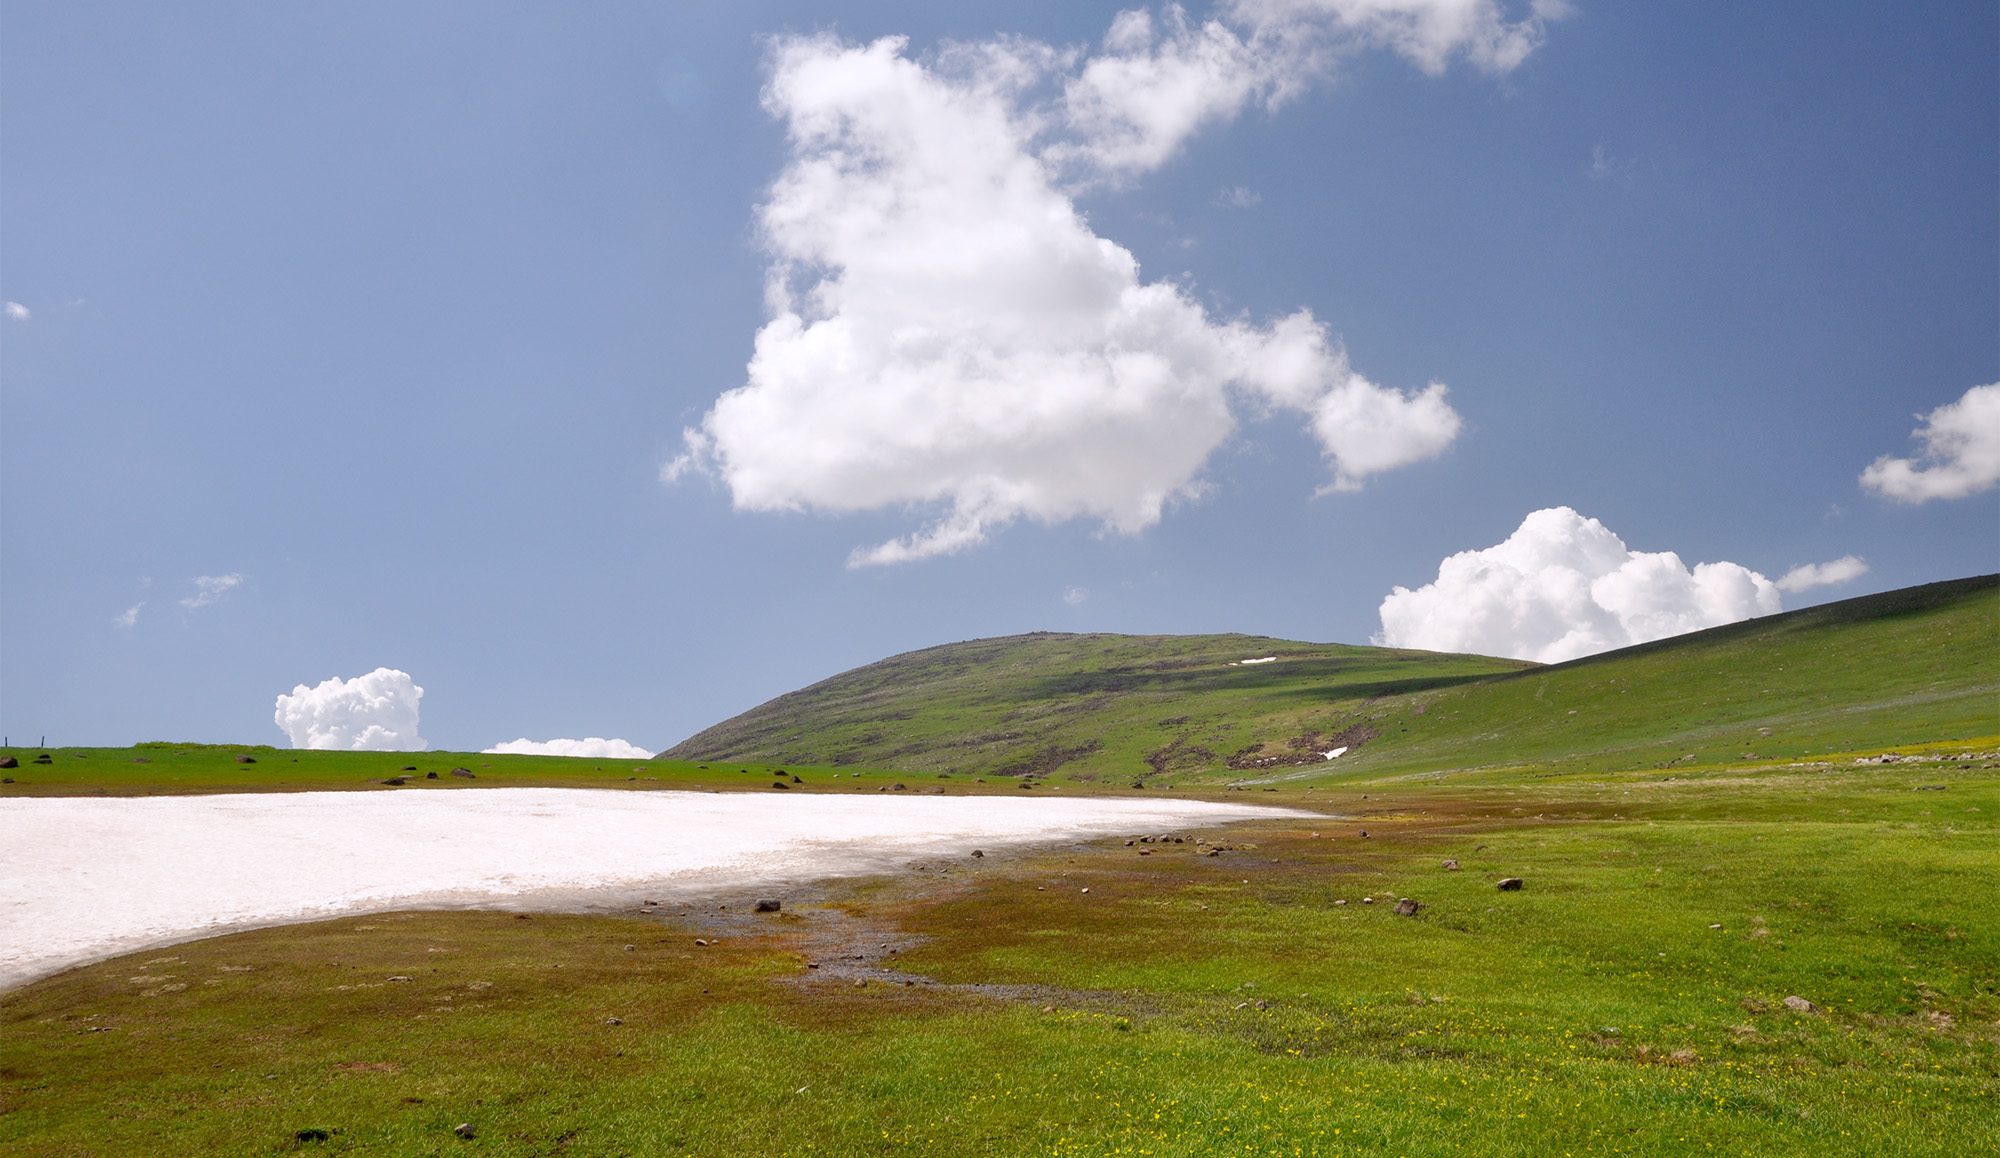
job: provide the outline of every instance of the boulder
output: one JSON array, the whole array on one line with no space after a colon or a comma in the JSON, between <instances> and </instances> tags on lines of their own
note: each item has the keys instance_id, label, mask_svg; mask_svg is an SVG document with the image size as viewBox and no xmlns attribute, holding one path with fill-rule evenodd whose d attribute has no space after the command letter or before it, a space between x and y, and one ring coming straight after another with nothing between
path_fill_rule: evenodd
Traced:
<instances>
[{"instance_id":1,"label":"boulder","mask_svg":"<svg viewBox=\"0 0 2000 1158\"><path fill-rule=\"evenodd\" d=\"M245 764L253 764L257 762L255 758L247 755L239 755L234 758L236 763Z\"/></svg>"},{"instance_id":2,"label":"boulder","mask_svg":"<svg viewBox=\"0 0 2000 1158\"><path fill-rule=\"evenodd\" d=\"M789 790L790 786L789 784L782 781L774 781L771 787L774 789Z\"/></svg>"},{"instance_id":3,"label":"boulder","mask_svg":"<svg viewBox=\"0 0 2000 1158\"><path fill-rule=\"evenodd\" d=\"M774 899L759 899L754 906L754 911L761 913L780 912L782 907L781 901Z\"/></svg>"},{"instance_id":4,"label":"boulder","mask_svg":"<svg viewBox=\"0 0 2000 1158\"><path fill-rule=\"evenodd\" d=\"M461 1123L453 1128L453 1133L457 1136L463 1139L473 1139L476 1135L476 1129L470 1122Z\"/></svg>"},{"instance_id":5,"label":"boulder","mask_svg":"<svg viewBox=\"0 0 2000 1158\"><path fill-rule=\"evenodd\" d=\"M1502 891L1517 891L1523 888L1524 882L1522 878L1515 877L1503 878L1496 883L1496 888Z\"/></svg>"},{"instance_id":6,"label":"boulder","mask_svg":"<svg viewBox=\"0 0 2000 1158\"><path fill-rule=\"evenodd\" d=\"M1458 871L1460 867L1459 863L1453 859L1448 859L1442 862L1442 868L1447 871Z\"/></svg>"},{"instance_id":7,"label":"boulder","mask_svg":"<svg viewBox=\"0 0 2000 1158\"><path fill-rule=\"evenodd\" d=\"M437 771L430 771L425 774L425 779L435 780L439 778Z\"/></svg>"},{"instance_id":8,"label":"boulder","mask_svg":"<svg viewBox=\"0 0 2000 1158\"><path fill-rule=\"evenodd\" d=\"M1783 999L1782 1003L1786 1008L1799 1013L1819 1013L1824 1011L1810 1000L1797 995L1789 995Z\"/></svg>"},{"instance_id":9,"label":"boulder","mask_svg":"<svg viewBox=\"0 0 2000 1158\"><path fill-rule=\"evenodd\" d=\"M476 778L476 774L463 767L450 770L449 775L456 777L469 779Z\"/></svg>"},{"instance_id":10,"label":"boulder","mask_svg":"<svg viewBox=\"0 0 2000 1158\"><path fill-rule=\"evenodd\" d=\"M1399 915L1408 916L1413 916L1426 906L1410 898L1403 898L1398 901L1394 911Z\"/></svg>"},{"instance_id":11,"label":"boulder","mask_svg":"<svg viewBox=\"0 0 2000 1158\"><path fill-rule=\"evenodd\" d=\"M9 755L4 757L0 757L0 768L4 768L11 769L19 767L19 762L16 757Z\"/></svg>"}]
</instances>

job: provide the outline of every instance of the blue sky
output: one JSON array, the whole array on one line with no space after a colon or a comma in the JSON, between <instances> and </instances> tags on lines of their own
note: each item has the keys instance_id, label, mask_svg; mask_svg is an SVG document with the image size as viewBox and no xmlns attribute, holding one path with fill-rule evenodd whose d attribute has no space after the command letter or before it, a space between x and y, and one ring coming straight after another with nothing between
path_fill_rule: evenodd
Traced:
<instances>
[{"instance_id":1,"label":"blue sky","mask_svg":"<svg viewBox=\"0 0 2000 1158\"><path fill-rule=\"evenodd\" d=\"M1432 583L1445 556L1506 541L1532 511L1569 506L1643 551L1781 576L1799 564L1865 558L1861 577L1784 594L1785 607L1996 570L1995 492L1912 504L1859 483L1879 456L1916 456L1918 419L2000 378L2000 23L1991 4L1647 6L1577 2L1561 19L1498 8L1526 46L1468 41L1427 71L1418 44L1339 42L1331 64L1259 63L1242 99L1171 139L1162 157L1122 168L1089 151L1111 138L1060 125L1025 154L1084 232L1120 246L1201 335L1264 343L1302 309L1375 399L1409 400L1442 381L1456 426L1398 425L1416 449L1334 491L1335 471L1386 442L1311 427L1327 396L1288 394L1228 362L1178 396L1230 407L1220 426L1174 417L1156 443L1104 436L1114 477L1071 490L1044 470L1049 443L938 444L909 475L880 476L876 441L916 429L906 413L825 438L814 414L762 415L662 482L724 395L749 384L772 266L785 260L764 208L826 209L775 184L820 156L786 137L807 101L760 103L787 45L832 68L878 37L900 33L928 84L969 84L938 51L947 42L1073 47L1013 109L1020 114L1100 58L1119 5L736 4L100 4L0 4L0 296L14 305L0 321L0 728L17 743L120 744L152 739L282 743L272 702L295 685L396 667L423 685L422 732L431 745L465 750L519 737L615 736L657 749L773 695L911 647L1028 630L1249 633L1367 643L1391 589ZM953 552L852 567L857 550L921 537L973 506L984 520ZM955 457L976 458L1044 498L1002 501L949 473ZM1179 489L1151 519L1120 481L1150 469ZM795 379L851 412L848 382L807 358ZM921 256L961 251L935 221L908 236ZM856 440L828 475L798 465L850 433ZM796 244L795 282L829 276Z\"/></svg>"}]
</instances>

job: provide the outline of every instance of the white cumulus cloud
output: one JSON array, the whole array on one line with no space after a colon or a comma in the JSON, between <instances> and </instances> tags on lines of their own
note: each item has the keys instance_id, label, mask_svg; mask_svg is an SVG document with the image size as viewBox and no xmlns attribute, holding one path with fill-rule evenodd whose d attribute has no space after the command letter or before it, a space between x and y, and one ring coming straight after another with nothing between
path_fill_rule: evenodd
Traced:
<instances>
[{"instance_id":1,"label":"white cumulus cloud","mask_svg":"<svg viewBox=\"0 0 2000 1158\"><path fill-rule=\"evenodd\" d=\"M1863 471L1860 484L1889 498L1915 505L1934 499L1959 499L1991 489L2000 479L2000 383L1973 386L1959 399L1921 416L1924 424L1911 433L1923 448L1918 460L1883 455Z\"/></svg>"},{"instance_id":2,"label":"white cumulus cloud","mask_svg":"<svg viewBox=\"0 0 2000 1158\"><path fill-rule=\"evenodd\" d=\"M345 681L335 676L311 688L299 683L290 695L277 696L275 722L296 748L342 750L421 751L429 746L418 734L419 702L424 693L404 671L379 666L373 672Z\"/></svg>"},{"instance_id":3,"label":"white cumulus cloud","mask_svg":"<svg viewBox=\"0 0 2000 1158\"><path fill-rule=\"evenodd\" d=\"M32 314L28 307L20 303L9 300L5 302L4 309L6 316L12 321L26 321L30 319Z\"/></svg>"},{"instance_id":4,"label":"white cumulus cloud","mask_svg":"<svg viewBox=\"0 0 2000 1158\"><path fill-rule=\"evenodd\" d=\"M652 758L653 753L622 740L591 737L582 740L561 738L544 741L535 741L525 738L504 742L482 751L488 754L518 754L597 758L623 760Z\"/></svg>"},{"instance_id":5,"label":"white cumulus cloud","mask_svg":"<svg viewBox=\"0 0 2000 1158\"><path fill-rule=\"evenodd\" d=\"M1776 581L1775 585L1780 592L1793 593L1821 586L1839 585L1869 572L1869 565L1859 556L1848 555L1825 563L1797 565Z\"/></svg>"},{"instance_id":6,"label":"white cumulus cloud","mask_svg":"<svg viewBox=\"0 0 2000 1158\"><path fill-rule=\"evenodd\" d=\"M146 601L142 600L124 611L114 618L113 625L120 628L131 628L135 626Z\"/></svg>"},{"instance_id":7,"label":"white cumulus cloud","mask_svg":"<svg viewBox=\"0 0 2000 1158\"><path fill-rule=\"evenodd\" d=\"M1382 630L1373 638L1377 645L1502 656L1551 663L1781 611L1780 588L1762 575L1732 562L1698 563L1691 571L1674 552L1634 552L1611 530L1565 506L1532 512L1506 541L1490 548L1461 552L1441 561L1437 580L1414 590L1397 586L1380 607Z\"/></svg>"},{"instance_id":8,"label":"white cumulus cloud","mask_svg":"<svg viewBox=\"0 0 2000 1158\"><path fill-rule=\"evenodd\" d=\"M1133 533L1158 521L1168 503L1200 493L1200 469L1235 427L1237 406L1299 413L1329 462L1332 490L1351 490L1372 474L1437 456L1455 440L1461 421L1436 382L1409 393L1375 384L1350 368L1344 349L1306 309L1272 321L1212 317L1180 284L1143 280L1133 254L1094 232L1073 201L1078 188L1128 179L1169 159L1191 133L1256 101L1271 107L1331 72L1346 55L1372 46L1394 50L1432 71L1459 57L1491 72L1510 69L1539 41L1542 14L1509 24L1492 0L1239 0L1199 25L1178 8L1120 14L1096 56L1016 38L948 46L927 60L910 59L902 37L856 46L826 35L777 40L764 104L788 129L791 156L759 210L771 319L757 334L745 384L720 396L661 477L708 471L726 482L738 510L849 512L908 506L938 513L915 533L852 554L850 565L892 563L963 549L1013 520L1095 519L1114 532Z\"/></svg>"},{"instance_id":9,"label":"white cumulus cloud","mask_svg":"<svg viewBox=\"0 0 2000 1158\"><path fill-rule=\"evenodd\" d=\"M192 610L211 605L219 601L244 582L246 577L238 572L219 576L196 576L191 581L196 589L195 594L180 601L183 607Z\"/></svg>"}]
</instances>

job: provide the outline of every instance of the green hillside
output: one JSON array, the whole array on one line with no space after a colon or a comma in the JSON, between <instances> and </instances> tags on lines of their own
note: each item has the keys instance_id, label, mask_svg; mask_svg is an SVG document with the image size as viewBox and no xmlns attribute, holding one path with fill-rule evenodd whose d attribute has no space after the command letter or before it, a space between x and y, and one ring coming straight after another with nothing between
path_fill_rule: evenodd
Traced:
<instances>
[{"instance_id":1,"label":"green hillside","mask_svg":"<svg viewBox=\"0 0 2000 1158\"><path fill-rule=\"evenodd\" d=\"M2000 734L2000 575L1908 588L1734 624L1553 666L1484 657L1295 642L1252 636L1147 636L1035 634L952 644L894 656L773 700L684 741L664 758L883 767L909 771L1179 782L1313 779L1492 767L1611 768L1761 762ZM1319 754L1340 746L1349 751L1331 762Z\"/></svg>"}]
</instances>

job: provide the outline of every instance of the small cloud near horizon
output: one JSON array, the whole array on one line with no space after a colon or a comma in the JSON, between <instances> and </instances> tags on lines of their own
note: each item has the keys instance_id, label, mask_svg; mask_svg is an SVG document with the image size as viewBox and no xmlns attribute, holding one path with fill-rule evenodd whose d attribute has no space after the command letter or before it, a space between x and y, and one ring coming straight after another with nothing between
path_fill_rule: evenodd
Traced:
<instances>
[{"instance_id":1,"label":"small cloud near horizon","mask_svg":"<svg viewBox=\"0 0 2000 1158\"><path fill-rule=\"evenodd\" d=\"M1088 599L1090 592L1088 588L1079 586L1069 586L1064 589L1061 600L1066 604L1072 606L1079 606Z\"/></svg>"},{"instance_id":2,"label":"small cloud near horizon","mask_svg":"<svg viewBox=\"0 0 2000 1158\"><path fill-rule=\"evenodd\" d=\"M313 687L297 684L292 694L277 696L274 718L278 727L287 733L294 748L328 750L421 751L430 745L419 736L419 702L425 690L415 685L408 673L380 666L371 673L348 680L333 677Z\"/></svg>"},{"instance_id":3,"label":"small cloud near horizon","mask_svg":"<svg viewBox=\"0 0 2000 1158\"><path fill-rule=\"evenodd\" d=\"M1851 554L1825 563L1797 565L1776 581L1775 585L1780 592L1795 593L1816 587L1836 585L1847 582L1866 574L1870 569L1868 564L1860 557Z\"/></svg>"},{"instance_id":4,"label":"small cloud near horizon","mask_svg":"<svg viewBox=\"0 0 2000 1158\"><path fill-rule=\"evenodd\" d=\"M1532 512L1509 538L1494 547L1461 552L1441 561L1437 580L1414 590L1397 586L1379 607L1383 629L1372 638L1376 645L1501 656L1551 663L1782 611L1780 587L1762 575L1732 562L1700 563L1690 570L1674 552L1634 552L1611 530L1565 506ZM1822 565L1831 574L1848 569L1848 559Z\"/></svg>"},{"instance_id":5,"label":"small cloud near horizon","mask_svg":"<svg viewBox=\"0 0 2000 1158\"><path fill-rule=\"evenodd\" d=\"M191 581L197 589L196 594L180 601L184 608L192 610L211 605L225 598L229 592L242 584L247 577L239 572L218 576L196 576Z\"/></svg>"},{"instance_id":6,"label":"small cloud near horizon","mask_svg":"<svg viewBox=\"0 0 2000 1158\"><path fill-rule=\"evenodd\" d=\"M590 737L582 740L561 738L544 741L534 741L524 737L513 741L504 742L483 750L482 754L517 754L614 759L650 759L655 754L621 739Z\"/></svg>"},{"instance_id":7,"label":"small cloud near horizon","mask_svg":"<svg viewBox=\"0 0 2000 1158\"><path fill-rule=\"evenodd\" d=\"M1993 488L2000 479L2000 383L1972 386L1960 399L1918 416L1924 423L1910 434L1923 448L1916 458L1879 457L1859 476L1862 487L1904 504L1920 505L1934 499L1961 499Z\"/></svg>"}]
</instances>

